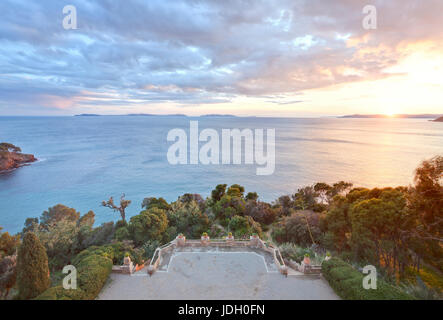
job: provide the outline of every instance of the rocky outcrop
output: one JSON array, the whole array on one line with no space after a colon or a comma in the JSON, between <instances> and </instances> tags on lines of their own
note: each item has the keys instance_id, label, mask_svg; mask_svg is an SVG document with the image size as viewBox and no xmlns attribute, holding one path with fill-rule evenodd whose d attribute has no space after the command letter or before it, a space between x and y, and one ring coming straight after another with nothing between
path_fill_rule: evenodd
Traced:
<instances>
[{"instance_id":1,"label":"rocky outcrop","mask_svg":"<svg viewBox=\"0 0 443 320\"><path fill-rule=\"evenodd\" d=\"M12 170L33 162L37 160L32 154L25 154L21 153L21 149L11 144L5 143L0 143L0 172Z\"/></svg>"},{"instance_id":2,"label":"rocky outcrop","mask_svg":"<svg viewBox=\"0 0 443 320\"><path fill-rule=\"evenodd\" d=\"M440 117L431 121L435 122L443 122L443 116L441 117Z\"/></svg>"}]
</instances>

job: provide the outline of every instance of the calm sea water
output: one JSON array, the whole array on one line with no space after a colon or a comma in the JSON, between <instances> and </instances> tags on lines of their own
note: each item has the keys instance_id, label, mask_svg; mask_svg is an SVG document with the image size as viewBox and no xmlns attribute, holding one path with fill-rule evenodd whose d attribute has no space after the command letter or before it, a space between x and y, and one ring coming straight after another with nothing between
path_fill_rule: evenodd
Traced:
<instances>
[{"instance_id":1,"label":"calm sea water","mask_svg":"<svg viewBox=\"0 0 443 320\"><path fill-rule=\"evenodd\" d=\"M0 176L0 226L10 232L20 231L26 218L40 216L45 209L59 203L75 208L82 213L92 210L96 213L96 224L117 219L117 214L100 206L101 201L111 196L118 198L123 193L133 202L127 210L128 217L139 213L142 199L149 196L163 197L171 202L184 193L199 193L207 197L215 185L221 183L245 185L247 191L257 191L263 201L271 201L283 194L293 193L299 187L321 181L332 183L339 180L352 181L355 185L369 187L406 185L412 182L414 169L422 160L443 153L443 124L420 119L334 119L226 118L140 117L109 116L100 117L0 117L0 140L13 143L21 147L24 153L33 153L41 161ZM206 128L276 128L276 165L274 175L258 177L255 173L256 167L249 165L183 165L173 166L168 163L166 156L170 143L166 141L167 132L173 128L182 128L189 132L189 120L199 120L199 130Z\"/></svg>"}]
</instances>

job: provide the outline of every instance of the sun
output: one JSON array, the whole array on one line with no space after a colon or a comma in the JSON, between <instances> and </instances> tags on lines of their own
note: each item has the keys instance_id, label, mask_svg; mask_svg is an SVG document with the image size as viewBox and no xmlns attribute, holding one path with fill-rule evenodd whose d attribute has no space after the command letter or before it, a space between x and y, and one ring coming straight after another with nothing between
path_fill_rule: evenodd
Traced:
<instances>
[{"instance_id":1,"label":"sun","mask_svg":"<svg viewBox=\"0 0 443 320\"><path fill-rule=\"evenodd\" d=\"M397 113L395 110L391 109L392 110L386 110L382 112L383 115L387 117L394 117L398 114Z\"/></svg>"}]
</instances>

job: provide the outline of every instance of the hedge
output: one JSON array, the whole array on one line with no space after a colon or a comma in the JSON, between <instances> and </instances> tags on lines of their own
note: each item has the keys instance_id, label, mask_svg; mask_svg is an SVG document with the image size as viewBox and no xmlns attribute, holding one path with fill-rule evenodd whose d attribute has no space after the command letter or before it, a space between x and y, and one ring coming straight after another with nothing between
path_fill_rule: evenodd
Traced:
<instances>
[{"instance_id":1,"label":"hedge","mask_svg":"<svg viewBox=\"0 0 443 320\"><path fill-rule=\"evenodd\" d=\"M363 279L365 275L361 273L350 265L342 260L337 258L332 258L329 260L322 263L322 273L333 289L342 299L351 300L413 300L413 297L379 278L377 280L377 289L363 289Z\"/></svg>"},{"instance_id":2,"label":"hedge","mask_svg":"<svg viewBox=\"0 0 443 320\"><path fill-rule=\"evenodd\" d=\"M95 299L101 290L111 272L113 263L112 260L114 256L114 248L111 246L105 246L101 247L91 247L83 251L76 256L72 263L77 268L77 289L68 290L63 288L61 285L49 288L35 299L39 300L88 300Z\"/></svg>"}]
</instances>

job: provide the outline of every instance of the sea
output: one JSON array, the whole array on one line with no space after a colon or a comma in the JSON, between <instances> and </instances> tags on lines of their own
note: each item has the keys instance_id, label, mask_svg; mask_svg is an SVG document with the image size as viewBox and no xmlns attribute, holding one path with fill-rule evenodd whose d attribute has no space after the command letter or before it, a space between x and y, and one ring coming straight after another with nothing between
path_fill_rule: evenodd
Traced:
<instances>
[{"instance_id":1,"label":"sea","mask_svg":"<svg viewBox=\"0 0 443 320\"><path fill-rule=\"evenodd\" d=\"M342 180L352 182L355 186L370 187L405 186L413 183L414 169L424 160L443 153L443 123L431 122L426 119L297 118L225 117L142 116L71 116L67 117L0 117L0 140L20 146L23 152L33 154L40 160L29 165L0 175L0 227L11 233L20 232L27 217L40 217L43 211L57 204L62 204L74 208L83 214L91 210L96 214L96 225L119 218L118 213L101 206L101 202L113 196L117 201L123 193L132 203L127 209L127 218L140 213L143 197L162 197L169 201L174 201L183 193L197 193L206 198L217 184L239 184L245 187L246 192L257 192L261 201L272 202L282 195L295 193L298 188L318 182L333 183ZM171 164L166 156L173 142L167 140L168 133L174 129L181 129L189 135L191 121L198 121L199 130L214 129L219 133L223 129L263 129L265 133L270 129L275 129L275 168L272 175L257 175L258 164L195 164Z\"/></svg>"}]
</instances>

